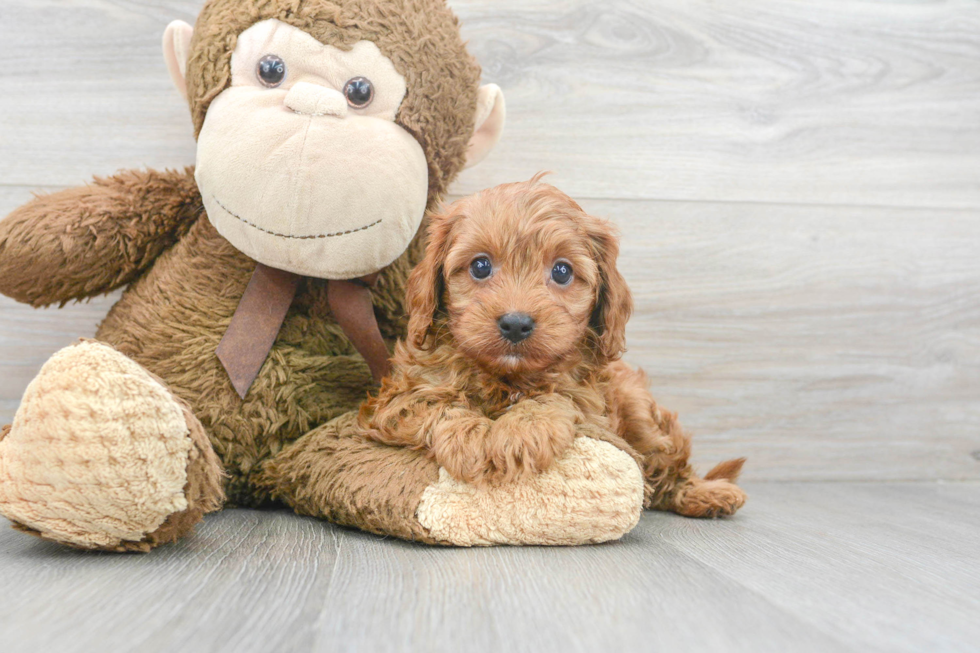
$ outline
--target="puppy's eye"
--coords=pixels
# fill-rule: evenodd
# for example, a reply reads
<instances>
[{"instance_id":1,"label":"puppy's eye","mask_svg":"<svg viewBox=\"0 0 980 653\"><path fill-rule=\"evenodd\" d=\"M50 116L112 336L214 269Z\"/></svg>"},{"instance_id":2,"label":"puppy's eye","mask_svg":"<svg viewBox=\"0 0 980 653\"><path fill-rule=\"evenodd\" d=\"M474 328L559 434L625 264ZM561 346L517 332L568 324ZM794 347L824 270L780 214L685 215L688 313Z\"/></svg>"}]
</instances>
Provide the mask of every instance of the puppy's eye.
<instances>
[{"instance_id":1,"label":"puppy's eye","mask_svg":"<svg viewBox=\"0 0 980 653\"><path fill-rule=\"evenodd\" d=\"M265 56L258 62L256 72L259 81L265 86L271 88L277 87L284 81L286 74L286 64L279 56L270 54Z\"/></svg>"},{"instance_id":2,"label":"puppy's eye","mask_svg":"<svg viewBox=\"0 0 980 653\"><path fill-rule=\"evenodd\" d=\"M573 272L571 265L567 262L563 261L559 261L553 265L551 274L552 280L556 283L563 286L568 284L572 280Z\"/></svg>"},{"instance_id":3,"label":"puppy's eye","mask_svg":"<svg viewBox=\"0 0 980 653\"><path fill-rule=\"evenodd\" d=\"M364 77L354 77L345 84L344 90L344 94L350 106L357 108L363 108L369 105L372 101L374 97L374 87L370 80Z\"/></svg>"},{"instance_id":4,"label":"puppy's eye","mask_svg":"<svg viewBox=\"0 0 980 653\"><path fill-rule=\"evenodd\" d=\"M470 265L470 274L474 279L481 280L488 278L491 274L493 269L492 264L489 258L485 256L480 256L473 260Z\"/></svg>"}]
</instances>

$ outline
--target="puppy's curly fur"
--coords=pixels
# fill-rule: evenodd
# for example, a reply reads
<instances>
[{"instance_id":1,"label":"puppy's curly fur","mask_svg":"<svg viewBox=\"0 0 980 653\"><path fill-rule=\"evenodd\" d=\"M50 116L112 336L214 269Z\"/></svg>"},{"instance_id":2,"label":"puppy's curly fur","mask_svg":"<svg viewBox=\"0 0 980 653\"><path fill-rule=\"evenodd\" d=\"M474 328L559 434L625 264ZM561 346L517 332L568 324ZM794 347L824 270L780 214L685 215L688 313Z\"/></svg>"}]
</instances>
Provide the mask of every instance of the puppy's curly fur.
<instances>
[{"instance_id":1,"label":"puppy's curly fur","mask_svg":"<svg viewBox=\"0 0 980 653\"><path fill-rule=\"evenodd\" d=\"M690 441L672 414L660 408L649 393L646 376L619 360L625 349L625 327L633 307L628 285L616 268L619 241L610 223L586 214L577 203L556 188L540 182L540 174L529 181L498 186L459 201L430 219L427 252L408 280L409 333L395 348L392 374L361 409L360 422L377 442L425 450L454 477L476 485L508 483L546 470L578 435L612 430L631 447L642 464L645 480L645 506L703 518L731 514L744 504L745 494L734 483L745 459L724 462L700 479L689 465ZM518 324L500 322L507 315L521 316L522 337L508 333Z\"/></svg>"}]
</instances>

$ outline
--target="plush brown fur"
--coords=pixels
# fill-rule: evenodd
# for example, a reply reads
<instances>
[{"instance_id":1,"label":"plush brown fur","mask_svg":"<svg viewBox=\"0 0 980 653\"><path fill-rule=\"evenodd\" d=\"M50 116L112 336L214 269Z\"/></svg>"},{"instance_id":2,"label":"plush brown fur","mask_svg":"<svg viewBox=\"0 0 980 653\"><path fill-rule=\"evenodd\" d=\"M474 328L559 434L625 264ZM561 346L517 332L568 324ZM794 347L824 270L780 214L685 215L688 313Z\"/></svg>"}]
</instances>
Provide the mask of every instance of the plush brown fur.
<instances>
[{"instance_id":1,"label":"plush brown fur","mask_svg":"<svg viewBox=\"0 0 980 653\"><path fill-rule=\"evenodd\" d=\"M662 411L647 391L646 377L618 360L625 348L625 327L633 306L628 287L615 265L619 245L610 224L586 214L572 199L535 178L529 182L503 185L458 202L431 220L427 254L411 275L408 288L409 340L396 346L391 377L385 380L379 394L364 405L359 418L369 437L383 443L423 451L456 478L478 485L516 482L547 469L570 444L583 425L612 429L640 456L646 484L645 506L692 516L732 515L744 502L744 493L733 483L744 460L725 462L701 480L689 465L690 441L671 414ZM535 319L534 332L516 345L502 338L497 319L510 312L523 312ZM470 274L470 262L483 255L493 261L493 275L481 280ZM550 278L556 261L571 263L573 280L563 287Z\"/></svg>"},{"instance_id":2,"label":"plush brown fur","mask_svg":"<svg viewBox=\"0 0 980 653\"><path fill-rule=\"evenodd\" d=\"M380 446L366 438L364 430L358 427L356 413L351 412L313 431L263 465L263 470L254 480L299 513L317 517L380 534L429 543L437 543L419 523L415 516L423 491L438 480L438 466L429 458L409 449Z\"/></svg>"},{"instance_id":3,"label":"plush brown fur","mask_svg":"<svg viewBox=\"0 0 980 653\"><path fill-rule=\"evenodd\" d=\"M81 299L108 292L131 282L153 265L159 255L181 238L201 215L203 208L196 184L189 170L182 172L128 171L109 178L98 178L90 185L41 196L17 210L0 223L0 292L35 307Z\"/></svg>"},{"instance_id":4,"label":"plush brown fur","mask_svg":"<svg viewBox=\"0 0 980 653\"><path fill-rule=\"evenodd\" d=\"M244 402L240 400L214 353L256 265L222 238L207 220L191 169L177 172L127 171L84 187L38 197L0 222L0 292L38 307L86 298L130 284L100 327L96 337L142 365L192 408L218 458L205 457L208 475L224 471L227 496L236 505L260 505L270 501L268 486L252 482L261 464L328 421L357 406L373 385L369 369L330 315L324 281L303 280L273 348ZM238 33L261 19L276 18L302 28L324 42L346 48L361 38L374 39L407 81L409 91L396 119L421 143L429 161L429 205L433 207L464 164L466 146L473 128L480 70L460 39L456 19L441 0L210 0L202 10L193 39L187 82L195 127L199 130L210 102L230 81L229 63ZM373 293L379 327L390 344L405 333L404 288L411 267L421 256L422 238L418 236L403 256L382 272Z\"/></svg>"}]
</instances>

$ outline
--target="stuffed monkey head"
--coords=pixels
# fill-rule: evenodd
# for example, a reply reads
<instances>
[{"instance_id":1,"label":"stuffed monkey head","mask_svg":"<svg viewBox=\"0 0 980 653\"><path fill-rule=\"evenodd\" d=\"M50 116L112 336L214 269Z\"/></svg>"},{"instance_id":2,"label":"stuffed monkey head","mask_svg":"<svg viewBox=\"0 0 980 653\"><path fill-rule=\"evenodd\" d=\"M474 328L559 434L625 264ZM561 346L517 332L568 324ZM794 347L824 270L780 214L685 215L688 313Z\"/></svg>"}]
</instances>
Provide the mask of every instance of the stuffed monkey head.
<instances>
[{"instance_id":1,"label":"stuffed monkey head","mask_svg":"<svg viewBox=\"0 0 980 653\"><path fill-rule=\"evenodd\" d=\"M479 86L480 68L464 48L456 18L441 0L208 0L194 27L177 20L164 34L164 54L172 79L189 102L198 143L195 175L209 218L219 233L249 257L274 268L326 279L352 279L381 270L401 255L416 234L426 209L439 200L460 170L481 160L499 139L505 112L502 94L495 85Z\"/></svg>"}]
</instances>

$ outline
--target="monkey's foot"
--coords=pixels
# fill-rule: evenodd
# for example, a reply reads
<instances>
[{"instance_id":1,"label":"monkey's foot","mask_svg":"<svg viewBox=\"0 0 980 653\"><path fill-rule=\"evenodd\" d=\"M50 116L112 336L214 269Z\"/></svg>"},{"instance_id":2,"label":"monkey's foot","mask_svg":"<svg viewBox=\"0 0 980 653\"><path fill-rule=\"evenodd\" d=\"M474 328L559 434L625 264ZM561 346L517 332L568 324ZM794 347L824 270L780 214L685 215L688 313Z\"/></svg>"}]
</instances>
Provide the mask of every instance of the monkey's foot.
<instances>
[{"instance_id":1,"label":"monkey's foot","mask_svg":"<svg viewBox=\"0 0 980 653\"><path fill-rule=\"evenodd\" d=\"M637 524L642 510L643 480L636 462L627 454L611 444L580 435L548 470L514 483L477 488L453 479L445 469L440 469L439 481L424 490L416 515L422 525L438 540L465 546L499 544L568 545L604 542L619 539Z\"/></svg>"},{"instance_id":2,"label":"monkey's foot","mask_svg":"<svg viewBox=\"0 0 980 653\"><path fill-rule=\"evenodd\" d=\"M61 350L49 360L28 387L11 427L0 441L0 512L21 530L78 548L123 551L147 551L160 543L174 541L191 530L205 513L218 509L223 502L220 465L197 418L165 386L142 367L104 343L86 341Z\"/></svg>"},{"instance_id":3,"label":"monkey's foot","mask_svg":"<svg viewBox=\"0 0 980 653\"><path fill-rule=\"evenodd\" d=\"M455 480L424 452L381 444L368 438L357 422L357 413L347 413L305 435L264 464L260 473L251 477L258 487L303 513L381 534L430 543L465 546L503 544L566 545L604 542L621 538L637 524L642 510L643 479L634 457L608 442L581 435L546 471L516 483L476 487Z\"/></svg>"}]
</instances>

